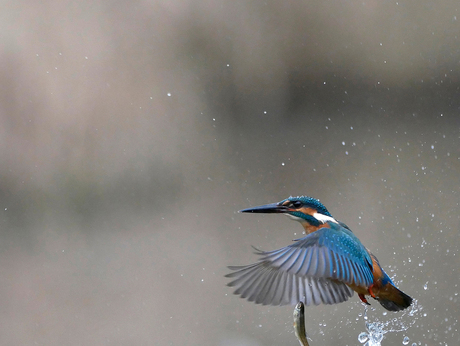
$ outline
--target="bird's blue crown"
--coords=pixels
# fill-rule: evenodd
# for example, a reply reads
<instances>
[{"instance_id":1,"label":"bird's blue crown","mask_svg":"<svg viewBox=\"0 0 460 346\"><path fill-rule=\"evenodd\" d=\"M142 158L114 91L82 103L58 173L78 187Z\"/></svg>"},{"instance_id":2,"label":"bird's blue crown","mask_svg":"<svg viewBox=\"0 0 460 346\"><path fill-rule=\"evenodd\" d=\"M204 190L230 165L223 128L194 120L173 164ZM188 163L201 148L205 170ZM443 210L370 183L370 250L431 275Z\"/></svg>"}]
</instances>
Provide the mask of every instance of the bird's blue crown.
<instances>
[{"instance_id":1,"label":"bird's blue crown","mask_svg":"<svg viewBox=\"0 0 460 346\"><path fill-rule=\"evenodd\" d=\"M317 210L320 213L324 215L332 217L332 216L327 209L320 201L319 199L311 198L313 197L304 196L300 196L294 197L290 196L290 197L280 202L280 204L281 204L286 201L295 202L293 201L298 201L302 202L305 206L310 207Z\"/></svg>"}]
</instances>

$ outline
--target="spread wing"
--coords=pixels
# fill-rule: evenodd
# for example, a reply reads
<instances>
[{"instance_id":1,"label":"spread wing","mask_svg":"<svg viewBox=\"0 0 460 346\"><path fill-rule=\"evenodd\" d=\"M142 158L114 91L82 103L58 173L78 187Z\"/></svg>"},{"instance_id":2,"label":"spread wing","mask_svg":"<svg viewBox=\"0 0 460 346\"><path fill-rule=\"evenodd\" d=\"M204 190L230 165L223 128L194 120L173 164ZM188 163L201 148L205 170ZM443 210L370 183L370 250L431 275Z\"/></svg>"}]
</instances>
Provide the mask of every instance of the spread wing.
<instances>
[{"instance_id":1,"label":"spread wing","mask_svg":"<svg viewBox=\"0 0 460 346\"><path fill-rule=\"evenodd\" d=\"M228 267L235 271L225 276L235 279L227 285L236 287L235 294L254 302L266 305L279 305L296 304L300 301L305 301L305 305L334 304L345 301L353 295L353 290L346 285L368 287L373 283L372 262L366 249L356 237L349 231L337 225L333 228L324 228L312 233L281 249L267 252L259 251L258 254L262 257L257 263L245 266Z\"/></svg>"}]
</instances>

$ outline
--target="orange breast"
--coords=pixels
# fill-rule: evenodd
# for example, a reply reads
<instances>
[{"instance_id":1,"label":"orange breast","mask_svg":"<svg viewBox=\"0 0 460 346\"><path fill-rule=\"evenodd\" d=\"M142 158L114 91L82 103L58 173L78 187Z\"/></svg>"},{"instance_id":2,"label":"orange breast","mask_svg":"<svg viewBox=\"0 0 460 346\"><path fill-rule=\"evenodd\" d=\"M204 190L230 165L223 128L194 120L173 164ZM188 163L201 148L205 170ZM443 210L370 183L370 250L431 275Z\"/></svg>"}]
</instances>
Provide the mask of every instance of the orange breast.
<instances>
[{"instance_id":1,"label":"orange breast","mask_svg":"<svg viewBox=\"0 0 460 346\"><path fill-rule=\"evenodd\" d=\"M382 288L382 284L381 280L383 276L382 270L377 259L373 254L369 252L371 258L373 263L373 277L372 292L373 292L375 296L379 296L380 291ZM369 287L364 287L353 285L347 285L359 294L368 295L369 295L369 290L368 292Z\"/></svg>"},{"instance_id":2,"label":"orange breast","mask_svg":"<svg viewBox=\"0 0 460 346\"><path fill-rule=\"evenodd\" d=\"M326 223L327 224L322 224L318 226L316 226L309 224L306 220L305 222L301 222L301 223L304 228L306 233L309 234L314 232L320 229L325 228L330 228L330 226Z\"/></svg>"}]
</instances>

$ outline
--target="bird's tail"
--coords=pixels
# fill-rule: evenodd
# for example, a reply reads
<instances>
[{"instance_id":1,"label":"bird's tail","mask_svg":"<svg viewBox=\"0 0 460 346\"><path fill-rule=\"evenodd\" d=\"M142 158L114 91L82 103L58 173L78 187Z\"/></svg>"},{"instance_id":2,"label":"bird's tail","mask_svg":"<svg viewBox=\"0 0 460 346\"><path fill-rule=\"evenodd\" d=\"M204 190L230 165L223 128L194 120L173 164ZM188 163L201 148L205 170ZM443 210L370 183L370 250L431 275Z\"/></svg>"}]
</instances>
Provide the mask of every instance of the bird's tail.
<instances>
[{"instance_id":1,"label":"bird's tail","mask_svg":"<svg viewBox=\"0 0 460 346\"><path fill-rule=\"evenodd\" d=\"M390 311L399 311L405 309L410 306L413 300L412 298L400 290L390 283L384 287L384 292L381 291L378 298L379 303L386 309Z\"/></svg>"}]
</instances>

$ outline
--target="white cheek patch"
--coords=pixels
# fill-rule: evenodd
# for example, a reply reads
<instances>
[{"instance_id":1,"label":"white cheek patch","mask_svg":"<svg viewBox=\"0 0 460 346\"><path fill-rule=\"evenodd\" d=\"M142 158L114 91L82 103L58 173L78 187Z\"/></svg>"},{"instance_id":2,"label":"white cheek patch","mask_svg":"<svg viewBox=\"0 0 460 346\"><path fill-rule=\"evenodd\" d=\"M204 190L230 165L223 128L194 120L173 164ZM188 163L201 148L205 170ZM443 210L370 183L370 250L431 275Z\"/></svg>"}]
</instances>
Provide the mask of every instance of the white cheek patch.
<instances>
[{"instance_id":1,"label":"white cheek patch","mask_svg":"<svg viewBox=\"0 0 460 346\"><path fill-rule=\"evenodd\" d=\"M320 213L314 213L313 215L315 218L323 223L330 222L338 223L334 218Z\"/></svg>"}]
</instances>

